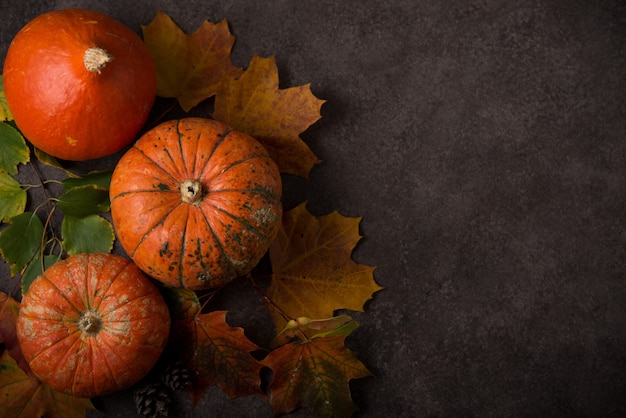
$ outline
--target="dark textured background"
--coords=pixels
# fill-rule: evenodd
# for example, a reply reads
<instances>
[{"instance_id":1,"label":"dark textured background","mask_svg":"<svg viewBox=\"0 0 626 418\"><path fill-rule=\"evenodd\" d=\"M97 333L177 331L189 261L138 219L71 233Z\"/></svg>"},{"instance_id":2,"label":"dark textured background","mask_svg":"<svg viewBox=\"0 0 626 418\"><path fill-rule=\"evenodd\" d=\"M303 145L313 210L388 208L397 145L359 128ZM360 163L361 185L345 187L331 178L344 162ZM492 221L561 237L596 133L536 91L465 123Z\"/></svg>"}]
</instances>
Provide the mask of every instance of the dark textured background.
<instances>
[{"instance_id":1,"label":"dark textured background","mask_svg":"<svg viewBox=\"0 0 626 418\"><path fill-rule=\"evenodd\" d=\"M312 83L313 93L324 100L323 118L302 136L324 162L313 170L308 181L286 178L285 203L288 208L306 199L310 210L319 215L335 210L347 216L363 216L361 232L364 237L353 255L357 262L376 266L375 279L386 288L367 304L365 314L354 314L362 324L347 342L376 376L351 382L360 417L451 417L624 416L626 412L626 235L625 231L626 175L626 73L626 3L620 0L540 1L474 0L220 1L0 1L0 54L3 58L11 38L29 19L48 9L82 5L108 13L135 29L150 22L160 8L190 33L204 21L227 19L237 40L233 52L234 63L245 68L253 55L276 56L283 87ZM229 400L214 387L189 417L271 417L268 402L257 397ZM132 416L131 398L123 393L97 403L108 416ZM6 266L2 266L2 288L12 288ZM246 321L244 312L234 315L233 321Z\"/></svg>"}]
</instances>

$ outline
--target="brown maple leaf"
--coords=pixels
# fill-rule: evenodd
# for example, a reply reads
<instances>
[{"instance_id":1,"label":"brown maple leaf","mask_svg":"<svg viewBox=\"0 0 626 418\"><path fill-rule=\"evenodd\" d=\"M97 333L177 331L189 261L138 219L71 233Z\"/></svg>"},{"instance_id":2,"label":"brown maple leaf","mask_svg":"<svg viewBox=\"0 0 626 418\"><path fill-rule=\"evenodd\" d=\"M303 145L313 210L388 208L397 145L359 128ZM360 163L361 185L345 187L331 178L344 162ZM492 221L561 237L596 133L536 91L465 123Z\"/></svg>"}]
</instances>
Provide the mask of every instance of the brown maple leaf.
<instances>
[{"instance_id":1,"label":"brown maple leaf","mask_svg":"<svg viewBox=\"0 0 626 418\"><path fill-rule=\"evenodd\" d=\"M35 379L29 378L10 355L5 350L0 357L0 400L0 416L9 417L80 418L84 417L88 409L95 409L90 400L85 398L77 398L54 390Z\"/></svg>"},{"instance_id":2,"label":"brown maple leaf","mask_svg":"<svg viewBox=\"0 0 626 418\"><path fill-rule=\"evenodd\" d=\"M270 353L261 363L274 371L274 377L270 384L270 402L276 415L288 413L300 407L307 407L318 417L348 418L357 409L351 399L349 384L350 379L366 377L372 375L367 369L344 344L345 335L336 335L314 339L309 341L286 344Z\"/></svg>"},{"instance_id":3,"label":"brown maple leaf","mask_svg":"<svg viewBox=\"0 0 626 418\"><path fill-rule=\"evenodd\" d=\"M315 97L311 91L310 84L284 89L279 89L278 71L274 57L266 58L255 56L244 73L238 79L225 77L215 98L213 118L228 124L237 130L246 133L261 142L278 165L281 172L307 177L311 169L319 160L306 144L301 139L299 135L320 118L320 108L325 101Z\"/></svg>"},{"instance_id":4,"label":"brown maple leaf","mask_svg":"<svg viewBox=\"0 0 626 418\"><path fill-rule=\"evenodd\" d=\"M382 289L374 280L373 275L374 267L358 264L352 260L351 255L355 246L360 239L358 228L361 218L344 217L335 211L319 218L309 214L304 203L284 214L282 226L270 247L269 253L272 270L272 278L267 290L267 296L282 312L270 308L278 331L288 323L283 314L292 319L300 317L315 318L331 318L335 310L344 309L363 311L364 303L371 298L373 293Z\"/></svg>"},{"instance_id":5,"label":"brown maple leaf","mask_svg":"<svg viewBox=\"0 0 626 418\"><path fill-rule=\"evenodd\" d=\"M194 32L188 35L184 33L168 15L159 11L153 21L147 26L142 26L144 41L155 62L157 70L157 94L162 97L176 97L183 111L188 111L202 101L216 94L218 86L223 76L237 77L242 73L242 69L234 66L231 61L230 56L235 39L230 33L227 22L223 20L218 23L213 23L206 21Z\"/></svg>"},{"instance_id":6,"label":"brown maple leaf","mask_svg":"<svg viewBox=\"0 0 626 418\"><path fill-rule=\"evenodd\" d=\"M242 328L230 327L226 322L226 311L216 311L177 321L173 325L172 339L180 359L192 373L193 378L189 390L193 405L197 404L210 385L217 385L231 398L254 394L262 395L260 375L261 365L250 353L260 348L246 338Z\"/></svg>"}]
</instances>

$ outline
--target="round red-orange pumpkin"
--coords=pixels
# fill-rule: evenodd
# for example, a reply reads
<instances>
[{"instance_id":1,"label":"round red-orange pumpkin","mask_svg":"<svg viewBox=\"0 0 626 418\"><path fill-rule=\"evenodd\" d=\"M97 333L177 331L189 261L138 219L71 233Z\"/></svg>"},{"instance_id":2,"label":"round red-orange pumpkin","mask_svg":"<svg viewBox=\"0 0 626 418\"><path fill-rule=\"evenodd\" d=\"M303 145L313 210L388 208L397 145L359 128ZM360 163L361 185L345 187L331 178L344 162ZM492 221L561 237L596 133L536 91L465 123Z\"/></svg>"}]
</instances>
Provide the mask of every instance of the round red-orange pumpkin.
<instances>
[{"instance_id":1,"label":"round red-orange pumpkin","mask_svg":"<svg viewBox=\"0 0 626 418\"><path fill-rule=\"evenodd\" d=\"M125 154L118 163L113 174L110 189L112 219L121 245L139 267L151 276L170 286L200 289L219 287L248 272L260 261L278 231L282 213L281 197L282 187L279 170L262 145L250 136L233 130L223 123L203 118L185 118L162 123L143 135Z\"/></svg>"},{"instance_id":2,"label":"round red-orange pumpkin","mask_svg":"<svg viewBox=\"0 0 626 418\"><path fill-rule=\"evenodd\" d=\"M17 323L17 334L21 349L33 372L40 380L54 389L79 397L92 397L128 388L145 376L157 361L167 341L170 324L168 308L157 287L129 260L120 256L99 253L74 255L53 265L32 282L22 300Z\"/></svg>"},{"instance_id":3,"label":"round red-orange pumpkin","mask_svg":"<svg viewBox=\"0 0 626 418\"><path fill-rule=\"evenodd\" d=\"M156 71L154 62L140 37L120 22L102 13L81 9L63 9L42 14L27 23L12 40L6 55L3 72L4 87L7 103L17 125L27 139L40 149L60 159L81 161L101 157L115 153L132 142L146 121L156 96Z\"/></svg>"}]
</instances>

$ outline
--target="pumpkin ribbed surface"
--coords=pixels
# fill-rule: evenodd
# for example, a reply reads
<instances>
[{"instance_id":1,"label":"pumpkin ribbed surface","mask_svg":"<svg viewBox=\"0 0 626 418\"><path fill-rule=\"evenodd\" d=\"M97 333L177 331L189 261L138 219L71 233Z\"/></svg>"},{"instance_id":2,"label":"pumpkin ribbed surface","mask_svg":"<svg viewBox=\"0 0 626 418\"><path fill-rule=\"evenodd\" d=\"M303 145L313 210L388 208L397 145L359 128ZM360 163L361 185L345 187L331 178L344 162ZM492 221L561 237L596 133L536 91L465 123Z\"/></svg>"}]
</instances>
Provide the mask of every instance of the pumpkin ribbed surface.
<instances>
[{"instance_id":1,"label":"pumpkin ribbed surface","mask_svg":"<svg viewBox=\"0 0 626 418\"><path fill-rule=\"evenodd\" d=\"M32 282L22 300L17 323L17 334L22 351L34 374L42 381L54 389L79 397L93 397L128 388L140 380L156 363L168 339L170 320L168 308L157 287L130 261L122 257L109 254L79 254L54 264Z\"/></svg>"},{"instance_id":2,"label":"pumpkin ribbed surface","mask_svg":"<svg viewBox=\"0 0 626 418\"><path fill-rule=\"evenodd\" d=\"M87 160L113 154L133 142L146 121L156 96L156 68L147 48L138 35L120 22L102 13L81 9L62 9L41 14L26 24L16 35L9 46L4 64L3 79L6 100L17 125L27 139L40 149L60 159L73 160Z\"/></svg>"},{"instance_id":3,"label":"pumpkin ribbed surface","mask_svg":"<svg viewBox=\"0 0 626 418\"><path fill-rule=\"evenodd\" d=\"M203 118L184 118L163 123L143 135L121 159L114 170L110 190L112 217L120 243L137 265L151 276L171 286L199 289L219 287L248 272L260 261L279 229L282 213L281 196L282 186L279 170L262 145L250 136L233 130L223 123Z\"/></svg>"}]
</instances>

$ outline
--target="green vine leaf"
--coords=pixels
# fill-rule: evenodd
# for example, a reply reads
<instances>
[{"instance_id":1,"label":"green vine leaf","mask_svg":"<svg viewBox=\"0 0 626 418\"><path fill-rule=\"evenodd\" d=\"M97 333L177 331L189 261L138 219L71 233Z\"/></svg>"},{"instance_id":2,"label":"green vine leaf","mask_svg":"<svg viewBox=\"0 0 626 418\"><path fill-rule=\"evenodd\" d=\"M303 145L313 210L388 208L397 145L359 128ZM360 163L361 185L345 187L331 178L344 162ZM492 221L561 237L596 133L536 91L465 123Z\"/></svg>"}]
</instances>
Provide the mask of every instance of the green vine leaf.
<instances>
[{"instance_id":1,"label":"green vine leaf","mask_svg":"<svg viewBox=\"0 0 626 418\"><path fill-rule=\"evenodd\" d=\"M0 232L0 252L5 259L10 265L10 271L13 276L19 273L31 262L39 258L39 250L42 243L44 232L44 227L40 219L33 212L25 212L14 217L9 220L10 225Z\"/></svg>"},{"instance_id":2,"label":"green vine leaf","mask_svg":"<svg viewBox=\"0 0 626 418\"><path fill-rule=\"evenodd\" d=\"M61 182L63 189L67 191L77 187L91 186L102 189L109 189L113 170L106 170L104 171L93 171L81 177L68 177Z\"/></svg>"},{"instance_id":3,"label":"green vine leaf","mask_svg":"<svg viewBox=\"0 0 626 418\"><path fill-rule=\"evenodd\" d=\"M12 174L17 174L17 167L20 163L25 164L30 161L30 152L24 138L19 131L9 124L8 123L0 122L0 170Z\"/></svg>"},{"instance_id":4,"label":"green vine leaf","mask_svg":"<svg viewBox=\"0 0 626 418\"><path fill-rule=\"evenodd\" d=\"M7 121L13 120L13 117L9 109L6 99L3 86L3 77L1 73L0 76L0 121L8 120Z\"/></svg>"},{"instance_id":5,"label":"green vine leaf","mask_svg":"<svg viewBox=\"0 0 626 418\"><path fill-rule=\"evenodd\" d=\"M43 273L42 267L42 263L38 259L37 262L33 262L28 265L24 271L21 278L21 290L23 296L26 293L30 285L37 277ZM43 259L43 267L45 270L61 259L61 255L46 255Z\"/></svg>"},{"instance_id":6,"label":"green vine leaf","mask_svg":"<svg viewBox=\"0 0 626 418\"><path fill-rule=\"evenodd\" d=\"M73 187L58 197L57 202L58 208L67 216L79 218L110 211L110 207L109 194L108 189L102 188L92 185L86 185Z\"/></svg>"},{"instance_id":7,"label":"green vine leaf","mask_svg":"<svg viewBox=\"0 0 626 418\"><path fill-rule=\"evenodd\" d=\"M66 216L63 218L61 232L63 240L62 242L65 250L69 255L73 255L81 253L86 253L103 252L110 253L113 247L114 239L114 231L110 222L97 214L93 214L88 216L80 217Z\"/></svg>"},{"instance_id":8,"label":"green vine leaf","mask_svg":"<svg viewBox=\"0 0 626 418\"><path fill-rule=\"evenodd\" d=\"M6 222L11 218L24 212L27 200L27 194L25 190L20 187L20 183L7 173L0 172L0 222Z\"/></svg>"},{"instance_id":9,"label":"green vine leaf","mask_svg":"<svg viewBox=\"0 0 626 418\"><path fill-rule=\"evenodd\" d=\"M48 154L36 147L34 147L34 154L37 159L43 164L64 171L69 176L74 176L74 174L65 169L59 161L58 159Z\"/></svg>"}]
</instances>

